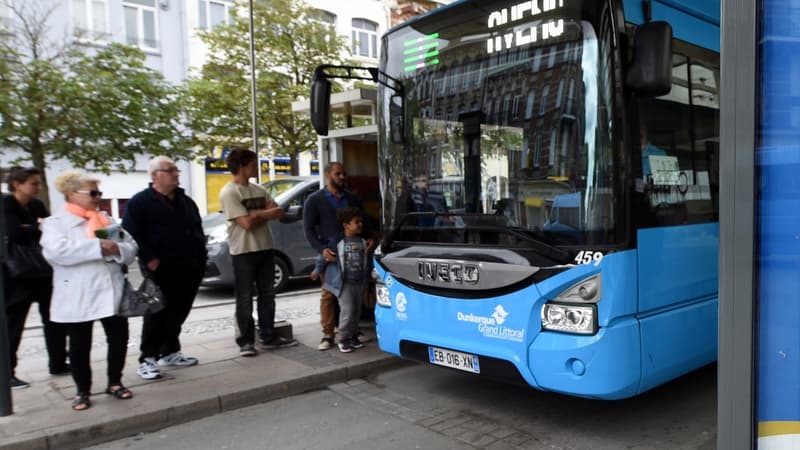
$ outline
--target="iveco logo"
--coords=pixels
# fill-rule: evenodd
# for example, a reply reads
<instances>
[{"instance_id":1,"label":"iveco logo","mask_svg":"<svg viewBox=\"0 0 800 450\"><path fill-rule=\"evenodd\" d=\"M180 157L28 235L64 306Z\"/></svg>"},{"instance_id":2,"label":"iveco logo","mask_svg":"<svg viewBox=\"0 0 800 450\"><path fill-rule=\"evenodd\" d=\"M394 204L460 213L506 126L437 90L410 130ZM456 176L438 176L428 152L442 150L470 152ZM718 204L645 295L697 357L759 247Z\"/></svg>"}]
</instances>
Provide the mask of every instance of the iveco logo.
<instances>
[{"instance_id":1,"label":"iveco logo","mask_svg":"<svg viewBox=\"0 0 800 450\"><path fill-rule=\"evenodd\" d=\"M418 279L423 281L447 283L452 284L477 284L479 279L479 268L477 264L465 263L454 263L436 262L420 260L418 263Z\"/></svg>"}]
</instances>

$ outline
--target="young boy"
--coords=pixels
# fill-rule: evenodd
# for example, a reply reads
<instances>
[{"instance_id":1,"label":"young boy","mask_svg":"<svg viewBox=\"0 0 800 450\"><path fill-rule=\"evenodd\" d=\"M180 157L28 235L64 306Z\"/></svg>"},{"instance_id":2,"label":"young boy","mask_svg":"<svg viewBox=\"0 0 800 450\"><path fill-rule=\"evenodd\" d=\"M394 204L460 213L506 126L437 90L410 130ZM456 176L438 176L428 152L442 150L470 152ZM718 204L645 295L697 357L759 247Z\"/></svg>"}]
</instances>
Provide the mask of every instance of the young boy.
<instances>
[{"instance_id":1,"label":"young boy","mask_svg":"<svg viewBox=\"0 0 800 450\"><path fill-rule=\"evenodd\" d=\"M340 339L338 344L339 350L343 353L348 353L365 345L358 339L358 322L360 317L365 285L368 274L368 255L371 250L364 239L359 236L363 226L363 219L359 209L352 207L347 207L337 210L337 219L342 225L344 233L344 238L340 240L336 246L337 262L328 264L325 268L325 289L337 296L340 309L339 325Z\"/></svg>"}]
</instances>

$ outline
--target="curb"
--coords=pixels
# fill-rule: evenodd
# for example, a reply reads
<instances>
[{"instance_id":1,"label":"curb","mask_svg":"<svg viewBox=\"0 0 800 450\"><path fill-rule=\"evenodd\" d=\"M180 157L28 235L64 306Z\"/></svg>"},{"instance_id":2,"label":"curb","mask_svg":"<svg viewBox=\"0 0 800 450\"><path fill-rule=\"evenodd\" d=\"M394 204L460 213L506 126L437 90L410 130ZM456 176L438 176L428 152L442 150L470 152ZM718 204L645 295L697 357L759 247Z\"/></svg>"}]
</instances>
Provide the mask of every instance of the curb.
<instances>
[{"instance_id":1,"label":"curb","mask_svg":"<svg viewBox=\"0 0 800 450\"><path fill-rule=\"evenodd\" d=\"M325 388L331 385L409 365L414 363L389 355L377 359L342 367L336 367L290 380L201 399L178 404L169 408L142 412L122 418L111 418L105 422L56 427L50 430L11 437L0 444L0 450L35 450L76 449L129 437L141 433L152 432L165 428L211 416L217 414Z\"/></svg>"}]
</instances>

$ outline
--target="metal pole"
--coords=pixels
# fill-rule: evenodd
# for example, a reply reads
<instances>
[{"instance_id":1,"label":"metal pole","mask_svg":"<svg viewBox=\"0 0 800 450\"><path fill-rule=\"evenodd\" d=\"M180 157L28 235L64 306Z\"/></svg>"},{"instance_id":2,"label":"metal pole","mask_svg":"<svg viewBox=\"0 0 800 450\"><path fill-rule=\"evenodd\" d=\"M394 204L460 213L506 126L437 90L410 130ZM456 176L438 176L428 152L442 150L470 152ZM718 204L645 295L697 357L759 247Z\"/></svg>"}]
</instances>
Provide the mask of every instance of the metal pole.
<instances>
[{"instance_id":1,"label":"metal pole","mask_svg":"<svg viewBox=\"0 0 800 450\"><path fill-rule=\"evenodd\" d=\"M253 0L249 0L249 42L251 73L251 113L253 150L256 154L258 163L257 181L260 185L262 182L262 177L261 162L258 141L257 114L256 97L256 70L255 53Z\"/></svg>"},{"instance_id":2,"label":"metal pole","mask_svg":"<svg viewBox=\"0 0 800 450\"><path fill-rule=\"evenodd\" d=\"M2 269L6 256L6 239L5 210L4 205L0 204L0 417L13 414L11 391L10 383L11 379L10 354L10 346L8 328L5 305L5 275Z\"/></svg>"}]
</instances>

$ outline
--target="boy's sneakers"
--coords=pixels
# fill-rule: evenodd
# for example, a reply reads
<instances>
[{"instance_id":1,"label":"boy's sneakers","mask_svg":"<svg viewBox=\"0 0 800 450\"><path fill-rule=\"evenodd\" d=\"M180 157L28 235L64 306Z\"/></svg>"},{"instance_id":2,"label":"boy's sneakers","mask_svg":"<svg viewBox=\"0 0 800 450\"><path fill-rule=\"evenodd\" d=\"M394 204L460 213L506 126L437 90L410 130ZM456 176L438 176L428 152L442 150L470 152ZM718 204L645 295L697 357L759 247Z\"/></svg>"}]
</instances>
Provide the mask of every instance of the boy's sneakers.
<instances>
[{"instance_id":1,"label":"boy's sneakers","mask_svg":"<svg viewBox=\"0 0 800 450\"><path fill-rule=\"evenodd\" d=\"M137 374L143 379L148 380L161 378L160 370L154 358L148 357L143 360L140 364L137 370Z\"/></svg>"},{"instance_id":2,"label":"boy's sneakers","mask_svg":"<svg viewBox=\"0 0 800 450\"><path fill-rule=\"evenodd\" d=\"M353 351L354 347L352 346L350 341L340 341L338 344L339 351L343 353L349 353Z\"/></svg>"},{"instance_id":3,"label":"boy's sneakers","mask_svg":"<svg viewBox=\"0 0 800 450\"><path fill-rule=\"evenodd\" d=\"M350 346L355 349L359 349L365 347L364 343L360 341L358 336L355 337L349 341Z\"/></svg>"},{"instance_id":4,"label":"boy's sneakers","mask_svg":"<svg viewBox=\"0 0 800 450\"><path fill-rule=\"evenodd\" d=\"M322 351L330 349L334 344L334 339L329 337L323 337L320 342L318 346L318 349Z\"/></svg>"},{"instance_id":5,"label":"boy's sneakers","mask_svg":"<svg viewBox=\"0 0 800 450\"><path fill-rule=\"evenodd\" d=\"M269 350L288 347L299 345L295 339L288 339L278 336L277 336L268 341L265 341L261 339L258 340L260 347Z\"/></svg>"},{"instance_id":6,"label":"boy's sneakers","mask_svg":"<svg viewBox=\"0 0 800 450\"><path fill-rule=\"evenodd\" d=\"M198 363L198 359L196 358L183 355L181 352L175 352L171 354L163 357L158 360L157 363L160 366L176 366L183 367L196 365Z\"/></svg>"},{"instance_id":7,"label":"boy's sneakers","mask_svg":"<svg viewBox=\"0 0 800 450\"><path fill-rule=\"evenodd\" d=\"M12 376L10 380L10 385L11 389L17 390L20 389L24 389L30 387L30 384L12 375Z\"/></svg>"},{"instance_id":8,"label":"boy's sneakers","mask_svg":"<svg viewBox=\"0 0 800 450\"><path fill-rule=\"evenodd\" d=\"M240 347L240 355L244 357L249 357L258 355L255 346L252 344L245 344L241 346Z\"/></svg>"}]
</instances>

